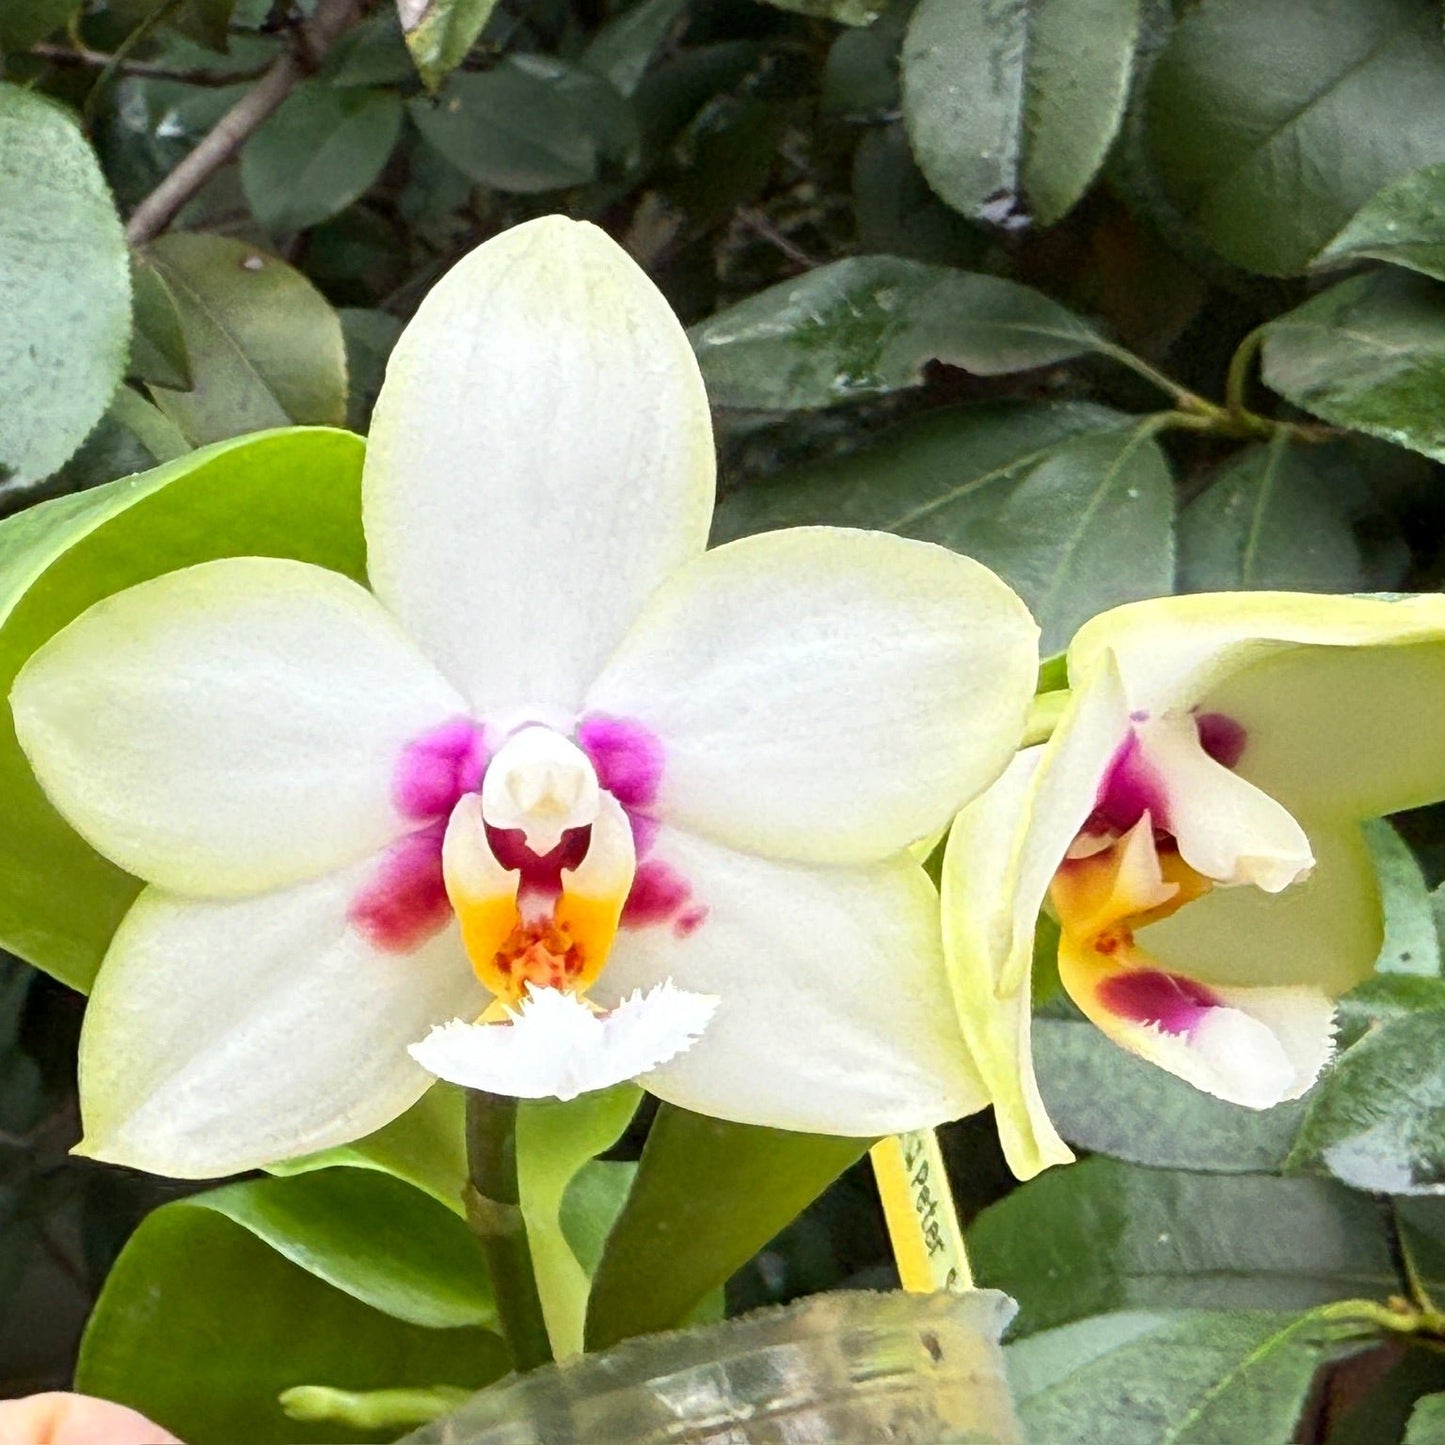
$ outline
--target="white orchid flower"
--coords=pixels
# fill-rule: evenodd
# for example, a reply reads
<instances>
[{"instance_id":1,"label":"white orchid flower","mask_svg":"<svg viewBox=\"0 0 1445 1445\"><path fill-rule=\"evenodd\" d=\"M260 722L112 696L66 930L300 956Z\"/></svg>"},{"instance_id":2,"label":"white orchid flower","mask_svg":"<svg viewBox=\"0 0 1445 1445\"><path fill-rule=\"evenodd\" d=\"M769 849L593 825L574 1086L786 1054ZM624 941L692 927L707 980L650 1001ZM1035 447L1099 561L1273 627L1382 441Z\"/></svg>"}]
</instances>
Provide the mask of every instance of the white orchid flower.
<instances>
[{"instance_id":1,"label":"white orchid flower","mask_svg":"<svg viewBox=\"0 0 1445 1445\"><path fill-rule=\"evenodd\" d=\"M509 231L469 255L431 292L396 348L376 410L362 487L372 592L318 567L259 557L213 561L139 585L92 607L29 660L11 697L21 743L54 805L98 850L150 884L116 934L89 1006L80 1050L86 1153L175 1176L208 1177L331 1146L379 1127L414 1102L435 1076L496 1092L564 1097L639 1075L666 1100L734 1120L863 1136L929 1125L982 1107L986 1095L957 1043L930 883L904 851L1000 774L1020 737L1036 663L1036 629L1019 599L986 568L944 549L890 536L824 528L775 532L704 552L715 490L713 448L704 386L683 329L645 275L597 228L549 217Z\"/></svg>"},{"instance_id":2,"label":"white orchid flower","mask_svg":"<svg viewBox=\"0 0 1445 1445\"><path fill-rule=\"evenodd\" d=\"M1332 1054L1334 998L1368 975L1380 950L1382 919L1376 875L1359 826L1366 819L1445 798L1445 596L1394 600L1257 593L1182 597L1131 604L1096 617L1078 633L1067 655L1072 697L1050 741L1020 753L999 781L961 813L950 835L943 877L945 944L963 1029L993 1096L1006 1154L1020 1178L1073 1157L1047 1118L1034 1075L1030 1037L1030 977L1037 915L1046 905L1060 925L1059 970L1063 985L1083 1013L1116 1043L1220 1098L1260 1110L1307 1092Z\"/></svg>"}]
</instances>

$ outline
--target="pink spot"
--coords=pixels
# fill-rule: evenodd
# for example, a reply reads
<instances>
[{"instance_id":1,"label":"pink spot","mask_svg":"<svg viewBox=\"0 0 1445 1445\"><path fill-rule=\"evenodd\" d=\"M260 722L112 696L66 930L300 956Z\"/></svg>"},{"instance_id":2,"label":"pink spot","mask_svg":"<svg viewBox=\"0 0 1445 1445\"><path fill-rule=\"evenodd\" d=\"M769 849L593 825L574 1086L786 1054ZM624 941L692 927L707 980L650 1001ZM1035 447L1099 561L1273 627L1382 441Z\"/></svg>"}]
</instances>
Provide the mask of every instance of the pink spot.
<instances>
[{"instance_id":1,"label":"pink spot","mask_svg":"<svg viewBox=\"0 0 1445 1445\"><path fill-rule=\"evenodd\" d=\"M351 902L347 917L378 948L391 953L408 953L417 949L448 922L452 912L445 888L442 865L443 824L438 823L397 840L382 856L370 879Z\"/></svg>"},{"instance_id":2,"label":"pink spot","mask_svg":"<svg viewBox=\"0 0 1445 1445\"><path fill-rule=\"evenodd\" d=\"M680 914L673 923L673 932L676 937L681 938L689 937L706 919L710 910L704 906L694 905Z\"/></svg>"},{"instance_id":3,"label":"pink spot","mask_svg":"<svg viewBox=\"0 0 1445 1445\"><path fill-rule=\"evenodd\" d=\"M660 820L642 812L630 811L627 814L633 835L635 854L639 859L645 857L654 845L661 827Z\"/></svg>"},{"instance_id":4,"label":"pink spot","mask_svg":"<svg viewBox=\"0 0 1445 1445\"><path fill-rule=\"evenodd\" d=\"M455 718L405 745L394 770L392 792L394 805L402 815L419 821L448 816L462 794L479 789L489 756L481 727L469 718Z\"/></svg>"},{"instance_id":5,"label":"pink spot","mask_svg":"<svg viewBox=\"0 0 1445 1445\"><path fill-rule=\"evenodd\" d=\"M1198 716L1196 720L1201 746L1210 757L1226 768L1233 769L1239 761L1246 747L1248 735L1246 729L1234 719L1222 713L1206 713Z\"/></svg>"},{"instance_id":6,"label":"pink spot","mask_svg":"<svg viewBox=\"0 0 1445 1445\"><path fill-rule=\"evenodd\" d=\"M601 786L609 792L629 811L649 807L657 798L664 765L664 749L656 735L637 719L617 718L604 714L593 714L581 721L576 732L577 742L594 764Z\"/></svg>"},{"instance_id":7,"label":"pink spot","mask_svg":"<svg viewBox=\"0 0 1445 1445\"><path fill-rule=\"evenodd\" d=\"M659 860L650 860L638 866L620 921L624 927L640 927L667 922L687 904L691 896L691 885L671 866Z\"/></svg>"},{"instance_id":8,"label":"pink spot","mask_svg":"<svg viewBox=\"0 0 1445 1445\"><path fill-rule=\"evenodd\" d=\"M1116 751L1107 768L1096 795L1095 808L1083 831L1090 832L1112 831L1121 835L1132 828L1147 810L1156 829L1168 830L1167 796L1161 779L1145 758L1138 734L1131 729L1128 737Z\"/></svg>"},{"instance_id":9,"label":"pink spot","mask_svg":"<svg viewBox=\"0 0 1445 1445\"><path fill-rule=\"evenodd\" d=\"M1196 1029L1210 1010L1223 1006L1223 999L1204 986L1184 977L1157 970L1133 970L1111 975L1098 986L1100 1003L1111 1013L1140 1024L1156 1025L1169 1034L1186 1035Z\"/></svg>"}]
</instances>

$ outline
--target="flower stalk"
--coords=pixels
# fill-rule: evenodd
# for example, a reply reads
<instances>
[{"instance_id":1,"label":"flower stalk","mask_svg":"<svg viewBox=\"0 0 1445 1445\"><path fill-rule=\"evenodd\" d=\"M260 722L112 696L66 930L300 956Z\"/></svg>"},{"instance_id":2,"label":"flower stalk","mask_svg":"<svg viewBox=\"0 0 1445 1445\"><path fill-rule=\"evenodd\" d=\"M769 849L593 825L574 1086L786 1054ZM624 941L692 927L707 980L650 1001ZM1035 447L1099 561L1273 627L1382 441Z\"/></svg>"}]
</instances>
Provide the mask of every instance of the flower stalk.
<instances>
[{"instance_id":1,"label":"flower stalk","mask_svg":"<svg viewBox=\"0 0 1445 1445\"><path fill-rule=\"evenodd\" d=\"M466 1141L469 1177L465 1197L468 1220L483 1246L496 1297L501 1324L517 1370L523 1373L553 1359L535 1276L525 1222L520 1206L516 1150L517 1099L468 1089L466 1096Z\"/></svg>"}]
</instances>

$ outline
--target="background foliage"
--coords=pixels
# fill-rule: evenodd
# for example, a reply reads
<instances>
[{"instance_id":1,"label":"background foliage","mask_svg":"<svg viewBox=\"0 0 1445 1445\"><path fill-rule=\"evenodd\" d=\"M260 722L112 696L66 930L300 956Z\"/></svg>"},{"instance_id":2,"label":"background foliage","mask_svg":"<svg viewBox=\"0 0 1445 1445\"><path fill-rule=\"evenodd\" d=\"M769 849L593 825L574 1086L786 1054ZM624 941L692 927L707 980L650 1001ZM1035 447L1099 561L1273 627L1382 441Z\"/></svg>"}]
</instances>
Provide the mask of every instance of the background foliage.
<instances>
[{"instance_id":1,"label":"background foliage","mask_svg":"<svg viewBox=\"0 0 1445 1445\"><path fill-rule=\"evenodd\" d=\"M71 561L44 556L54 518L0 542L0 672L94 595L201 556L274 549L356 572L355 451L335 437L276 438L269 453L207 454L233 505L219 516L186 483L193 449L288 423L365 426L390 345L428 286L464 251L509 224L556 209L601 223L646 266L690 326L715 401L723 470L717 539L809 520L875 526L943 542L987 561L1025 596L1056 651L1094 611L1137 597L1204 589L1435 590L1445 565L1445 53L1437 0L402 0L4 0L0 6L0 511L70 494ZM1440 974L1445 815L1431 808L1374 830L1389 927L1378 976L1344 1002L1341 1060L1308 1099L1255 1116L1216 1102L1118 1052L1058 998L1044 998L1036 1045L1044 1097L1084 1162L1017 1187L1006 1176L986 1117L950 1129L946 1142L980 1277L1021 1301L1009 1363L1025 1421L1040 1440L1387 1442L1445 1441L1445 1345L1431 1292L1445 1292L1445 993ZM81 1356L81 1384L149 1407L196 1442L292 1437L275 1395L292 1387L477 1386L505 1369L488 1284L456 1210L456 1101L433 1094L422 1113L309 1171L209 1194L71 1160L78 995L15 960L0 967L0 1377L10 1394L65 1382L102 1281L111 1276ZM571 1330L602 1342L713 1310L722 1282L732 1309L891 1275L860 1144L770 1137L664 1110L635 1169L651 1115L619 1100L525 1126L553 1309ZM13 951L83 988L132 884L45 827L5 721L0 932ZM398 1421L307 1425L308 1438L390 1439ZM166 461L178 465L144 492L89 490ZM37 875L51 880L44 928L14 902ZM635 1173L638 1185L604 1253L603 1240Z\"/></svg>"}]
</instances>

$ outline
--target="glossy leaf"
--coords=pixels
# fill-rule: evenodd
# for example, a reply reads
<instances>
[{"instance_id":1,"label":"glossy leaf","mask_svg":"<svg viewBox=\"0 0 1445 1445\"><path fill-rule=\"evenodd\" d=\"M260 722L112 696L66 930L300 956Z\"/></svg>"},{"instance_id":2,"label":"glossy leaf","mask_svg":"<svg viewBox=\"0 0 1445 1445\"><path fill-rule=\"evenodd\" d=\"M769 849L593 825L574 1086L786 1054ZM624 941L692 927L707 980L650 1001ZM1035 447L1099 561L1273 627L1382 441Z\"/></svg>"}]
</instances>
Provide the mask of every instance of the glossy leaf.
<instances>
[{"instance_id":1,"label":"glossy leaf","mask_svg":"<svg viewBox=\"0 0 1445 1445\"><path fill-rule=\"evenodd\" d=\"M587 1349L600 1349L632 1336L680 1326L693 1310L864 1153L871 1141L794 1133L709 1119L663 1104L649 1133L631 1194L609 1238L595 1276L586 1321Z\"/></svg>"},{"instance_id":2,"label":"glossy leaf","mask_svg":"<svg viewBox=\"0 0 1445 1445\"><path fill-rule=\"evenodd\" d=\"M1041 1441L1099 1440L1114 1445L1220 1445L1230 1441L1289 1442L1320 1365L1362 1347L1369 1339L1360 1323L1332 1320L1320 1312L1293 1314L1271 1311L1178 1311L1105 1314L1039 1334L1006 1348L1005 1354L1016 1403L1029 1438Z\"/></svg>"},{"instance_id":3,"label":"glossy leaf","mask_svg":"<svg viewBox=\"0 0 1445 1445\"><path fill-rule=\"evenodd\" d=\"M1315 265L1321 269L1366 258L1381 260L1445 281L1445 162L1411 173L1386 186L1369 199L1316 258Z\"/></svg>"},{"instance_id":4,"label":"glossy leaf","mask_svg":"<svg viewBox=\"0 0 1445 1445\"><path fill-rule=\"evenodd\" d=\"M1346 497L1336 483L1336 466L1349 466L1348 460L1321 456L1322 448L1297 445L1282 431L1267 444L1245 449L1182 511L1179 522L1179 582L1181 591L1278 590L1345 592L1366 590L1360 549L1349 521Z\"/></svg>"},{"instance_id":5,"label":"glossy leaf","mask_svg":"<svg viewBox=\"0 0 1445 1445\"><path fill-rule=\"evenodd\" d=\"M1078 1017L1035 1019L1034 1052L1040 1087L1049 1116L1063 1137L1074 1147L1156 1167L1235 1173L1278 1169L1291 1149L1305 1106L1293 1101L1263 1112L1246 1110L1213 1097L1116 1046L1092 1024Z\"/></svg>"},{"instance_id":6,"label":"glossy leaf","mask_svg":"<svg viewBox=\"0 0 1445 1445\"><path fill-rule=\"evenodd\" d=\"M1078 403L1058 405L992 405L941 412L899 427L862 452L754 483L725 497L715 517L715 541L776 527L822 523L869 527L940 543L986 563L1019 592L1042 627L1044 653L1061 649L1086 618L1120 603L1173 590L1173 487L1159 446L1118 413Z\"/></svg>"},{"instance_id":7,"label":"glossy leaf","mask_svg":"<svg viewBox=\"0 0 1445 1445\"><path fill-rule=\"evenodd\" d=\"M1129 87L1140 20L1140 0L1029 0L1002 7L983 0L922 0L912 19L902 55L904 118L918 163L937 193L963 214L1012 229L1034 220L1048 226L1063 216L1082 195L1102 163L1121 120Z\"/></svg>"},{"instance_id":8,"label":"glossy leaf","mask_svg":"<svg viewBox=\"0 0 1445 1445\"><path fill-rule=\"evenodd\" d=\"M211 1209L183 1201L158 1209L142 1222L109 1275L86 1332L76 1376L77 1389L131 1405L193 1445L287 1445L298 1438L297 1426L283 1413L276 1397L288 1388L318 1383L353 1391L444 1384L477 1388L504 1374L509 1364L501 1339L481 1329L428 1329L384 1315L292 1264L251 1233ZM319 1424L305 1429L307 1442L389 1440L395 1431L365 1432Z\"/></svg>"},{"instance_id":9,"label":"glossy leaf","mask_svg":"<svg viewBox=\"0 0 1445 1445\"><path fill-rule=\"evenodd\" d=\"M564 1234L562 1215L565 1195L574 1178L597 1155L613 1145L625 1129L640 1102L641 1090L626 1083L564 1103L554 1100L526 1100L519 1107L517 1131L517 1164L521 1203L539 1291L554 1353L559 1359L581 1352L591 1277Z\"/></svg>"},{"instance_id":10,"label":"glossy leaf","mask_svg":"<svg viewBox=\"0 0 1445 1445\"><path fill-rule=\"evenodd\" d=\"M96 158L72 119L55 103L16 86L0 83L0 317L0 490L26 487L55 471L70 457L102 416L124 373L130 329L130 288L127 254L120 221Z\"/></svg>"},{"instance_id":11,"label":"glossy leaf","mask_svg":"<svg viewBox=\"0 0 1445 1445\"><path fill-rule=\"evenodd\" d=\"M219 236L174 233L160 238L145 253L169 286L179 309L193 381L188 392L152 385L152 397L195 446L247 432L294 423L339 424L345 419L346 391L345 351L339 320L330 306L305 277L280 260L242 242Z\"/></svg>"},{"instance_id":12,"label":"glossy leaf","mask_svg":"<svg viewBox=\"0 0 1445 1445\"><path fill-rule=\"evenodd\" d=\"M131 376L174 389L187 390L193 385L179 310L174 295L160 273L138 254L132 254L132 327L129 368Z\"/></svg>"},{"instance_id":13,"label":"glossy leaf","mask_svg":"<svg viewBox=\"0 0 1445 1445\"><path fill-rule=\"evenodd\" d=\"M1263 375L1268 385L1297 405L1330 422L1364 431L1438 459L1445 459L1445 413L1438 403L1445 386L1445 292L1437 282L1401 271L1380 269L1339 283L1268 325L1263 354Z\"/></svg>"},{"instance_id":14,"label":"glossy leaf","mask_svg":"<svg viewBox=\"0 0 1445 1445\"><path fill-rule=\"evenodd\" d=\"M1158 174L1173 200L1200 228L1221 255L1241 266L1270 274L1297 275L1381 186L1430 162L1445 159L1445 59L1438 8L1426 0L1240 0L1204 0L1185 13L1153 73L1148 100L1148 137Z\"/></svg>"},{"instance_id":15,"label":"glossy leaf","mask_svg":"<svg viewBox=\"0 0 1445 1445\"><path fill-rule=\"evenodd\" d=\"M1407 978L1390 981L1424 995L1421 1004L1386 1018L1343 1052L1314 1092L1288 1163L1291 1170L1330 1174L1357 1189L1400 1194L1445 1193L1445 1076L1440 1067L1440 1044L1445 1035L1445 983Z\"/></svg>"},{"instance_id":16,"label":"glossy leaf","mask_svg":"<svg viewBox=\"0 0 1445 1445\"><path fill-rule=\"evenodd\" d=\"M421 1191L384 1173L364 1169L329 1168L288 1178L257 1179L197 1195L183 1202L186 1207L211 1209L245 1229L305 1271L391 1317L434 1329L475 1326L496 1331L499 1322L482 1246L466 1223Z\"/></svg>"},{"instance_id":17,"label":"glossy leaf","mask_svg":"<svg viewBox=\"0 0 1445 1445\"><path fill-rule=\"evenodd\" d=\"M396 0L407 45L419 74L429 89L435 90L466 57L496 7L496 0Z\"/></svg>"},{"instance_id":18,"label":"glossy leaf","mask_svg":"<svg viewBox=\"0 0 1445 1445\"><path fill-rule=\"evenodd\" d=\"M297 89L247 144L242 154L241 177L248 202L257 219L273 234L311 227L345 209L375 183L400 137L404 111L402 103L394 91L313 82Z\"/></svg>"},{"instance_id":19,"label":"glossy leaf","mask_svg":"<svg viewBox=\"0 0 1445 1445\"><path fill-rule=\"evenodd\" d=\"M1010 1293L1021 1304L1014 1334L1027 1334L1112 1310L1155 1308L1306 1308L1332 1300L1360 1296L1383 1298L1401 1288L1382 1221L1373 1202L1330 1181L1148 1169L1096 1156L1070 1168L1045 1172L981 1213L968 1232L969 1251L978 1282Z\"/></svg>"},{"instance_id":20,"label":"glossy leaf","mask_svg":"<svg viewBox=\"0 0 1445 1445\"><path fill-rule=\"evenodd\" d=\"M451 163L477 183L512 193L530 194L587 184L607 172L623 169L636 162L640 141L629 102L605 80L585 69L538 56L516 54L489 71L456 74L436 101L414 100L410 114L425 138Z\"/></svg>"},{"instance_id":21,"label":"glossy leaf","mask_svg":"<svg viewBox=\"0 0 1445 1445\"><path fill-rule=\"evenodd\" d=\"M937 360L984 376L1023 371L1109 347L1100 336L1072 313L1035 290L998 278L884 256L843 259L766 290L693 326L690 333L715 406L773 410L810 409L917 385L928 362Z\"/></svg>"},{"instance_id":22,"label":"glossy leaf","mask_svg":"<svg viewBox=\"0 0 1445 1445\"><path fill-rule=\"evenodd\" d=\"M38 505L0 524L0 696L6 695L20 666L42 643L96 600L160 573L226 555L274 555L312 561L359 578L365 576L359 489L362 443L351 434L319 430L284 432L220 444L135 477ZM95 853L57 814L41 792L15 740L9 708L0 708L0 792L5 798L6 827L0 831L0 944L76 988L87 989L113 932L140 885Z\"/></svg>"}]
</instances>

